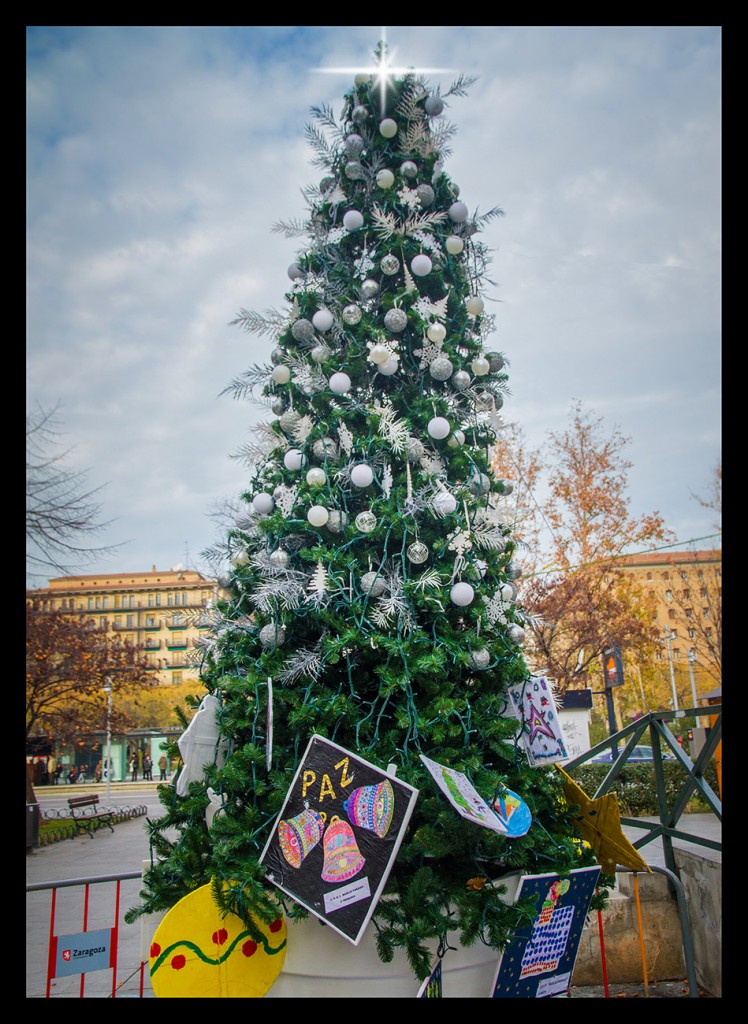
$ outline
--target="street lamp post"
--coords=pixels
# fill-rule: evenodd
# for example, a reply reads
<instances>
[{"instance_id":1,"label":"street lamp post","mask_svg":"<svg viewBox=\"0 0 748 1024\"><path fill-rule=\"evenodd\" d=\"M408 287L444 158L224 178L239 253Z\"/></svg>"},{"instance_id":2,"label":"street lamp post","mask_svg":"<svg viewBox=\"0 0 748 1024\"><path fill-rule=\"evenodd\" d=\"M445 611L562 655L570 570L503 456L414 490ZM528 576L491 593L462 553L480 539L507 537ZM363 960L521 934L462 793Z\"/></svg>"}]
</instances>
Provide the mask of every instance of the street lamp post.
<instances>
[{"instance_id":1,"label":"street lamp post","mask_svg":"<svg viewBox=\"0 0 748 1024\"><path fill-rule=\"evenodd\" d=\"M692 649L688 651L688 659L689 671L693 703L693 707L696 708L698 701L695 683L694 672L694 665L697 659L696 651Z\"/></svg>"},{"instance_id":2,"label":"street lamp post","mask_svg":"<svg viewBox=\"0 0 748 1024\"><path fill-rule=\"evenodd\" d=\"M110 795L111 773L112 769L111 760L111 721L112 699L112 688L111 681L108 681L103 690L107 695L106 743L106 801L108 806L110 799Z\"/></svg>"},{"instance_id":3,"label":"street lamp post","mask_svg":"<svg viewBox=\"0 0 748 1024\"><path fill-rule=\"evenodd\" d=\"M667 653L671 683L673 706L673 710L677 712L679 710L675 678L673 663L670 644L671 636L669 628L667 626L665 634L665 640L667 649Z\"/></svg>"}]
</instances>

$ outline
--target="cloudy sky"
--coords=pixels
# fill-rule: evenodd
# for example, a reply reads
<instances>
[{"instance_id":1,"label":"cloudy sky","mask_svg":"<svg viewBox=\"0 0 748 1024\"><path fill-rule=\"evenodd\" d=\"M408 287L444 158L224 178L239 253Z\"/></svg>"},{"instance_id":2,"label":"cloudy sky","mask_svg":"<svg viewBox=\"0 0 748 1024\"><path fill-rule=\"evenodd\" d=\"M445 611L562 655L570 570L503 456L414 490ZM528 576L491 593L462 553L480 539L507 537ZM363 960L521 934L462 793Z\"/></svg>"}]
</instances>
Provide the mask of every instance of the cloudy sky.
<instances>
[{"instance_id":1,"label":"cloudy sky","mask_svg":"<svg viewBox=\"0 0 748 1024\"><path fill-rule=\"evenodd\" d=\"M102 519L113 521L95 542L123 546L86 567L85 572L165 570L179 563L205 569L199 554L219 539L214 510L243 490L249 472L229 456L248 440L263 410L220 394L244 369L268 361L272 341L229 325L240 309L284 308L288 266L304 242L272 232L274 223L306 215L302 188L320 181L304 133L312 105L329 104L337 115L354 76L320 69L366 66L384 31L395 63L437 70L426 77L446 90L460 73L479 76L465 98L451 98L445 115L458 128L446 169L472 212L501 207L506 215L490 222L481 239L495 251L487 307L497 318L495 344L510 360L510 391L504 412L535 444L566 425L575 399L629 439L631 515L660 512L682 543L716 547L714 516L694 499L708 493L721 453L721 36L720 26L76 26L27 28L27 409L57 407L62 445L73 448L67 465L86 471L89 486L101 486Z\"/></svg>"}]
</instances>

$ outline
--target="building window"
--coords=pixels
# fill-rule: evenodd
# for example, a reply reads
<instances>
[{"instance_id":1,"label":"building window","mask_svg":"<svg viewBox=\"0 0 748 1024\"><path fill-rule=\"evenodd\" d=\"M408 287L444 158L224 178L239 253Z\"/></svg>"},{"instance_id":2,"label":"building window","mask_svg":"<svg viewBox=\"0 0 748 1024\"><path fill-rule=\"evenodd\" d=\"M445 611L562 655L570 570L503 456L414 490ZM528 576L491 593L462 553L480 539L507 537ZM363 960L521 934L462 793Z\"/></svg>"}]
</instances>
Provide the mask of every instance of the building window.
<instances>
[{"instance_id":1,"label":"building window","mask_svg":"<svg viewBox=\"0 0 748 1024\"><path fill-rule=\"evenodd\" d=\"M128 614L126 617L126 628L135 628L135 616L132 614Z\"/></svg>"},{"instance_id":2,"label":"building window","mask_svg":"<svg viewBox=\"0 0 748 1024\"><path fill-rule=\"evenodd\" d=\"M93 598L89 597L88 600L88 609L93 611L94 607L94 602Z\"/></svg>"},{"instance_id":3,"label":"building window","mask_svg":"<svg viewBox=\"0 0 748 1024\"><path fill-rule=\"evenodd\" d=\"M675 612L673 609L669 609L667 615L668 613L668 618L670 621L674 621L676 616L675 617Z\"/></svg>"},{"instance_id":4,"label":"building window","mask_svg":"<svg viewBox=\"0 0 748 1024\"><path fill-rule=\"evenodd\" d=\"M167 597L167 604L169 607L173 606L174 602L174 597L172 594L168 594Z\"/></svg>"},{"instance_id":5,"label":"building window","mask_svg":"<svg viewBox=\"0 0 748 1024\"><path fill-rule=\"evenodd\" d=\"M712 635L712 631L711 627L706 627L704 632L707 639L711 641Z\"/></svg>"},{"instance_id":6,"label":"building window","mask_svg":"<svg viewBox=\"0 0 748 1024\"><path fill-rule=\"evenodd\" d=\"M688 620L691 620L693 617L693 612L692 608L689 607L685 609L685 615Z\"/></svg>"},{"instance_id":7,"label":"building window","mask_svg":"<svg viewBox=\"0 0 748 1024\"><path fill-rule=\"evenodd\" d=\"M172 684L176 686L182 685L183 679L183 673L179 672L174 672L171 677Z\"/></svg>"},{"instance_id":8,"label":"building window","mask_svg":"<svg viewBox=\"0 0 748 1024\"><path fill-rule=\"evenodd\" d=\"M704 607L702 610L703 618L707 620L710 618L710 611L708 607Z\"/></svg>"},{"instance_id":9,"label":"building window","mask_svg":"<svg viewBox=\"0 0 748 1024\"><path fill-rule=\"evenodd\" d=\"M697 572L697 576L699 580L703 580L704 577L703 570L698 570Z\"/></svg>"},{"instance_id":10,"label":"building window","mask_svg":"<svg viewBox=\"0 0 748 1024\"><path fill-rule=\"evenodd\" d=\"M684 600L688 600L690 597L690 590L686 588L682 591L682 596Z\"/></svg>"},{"instance_id":11,"label":"building window","mask_svg":"<svg viewBox=\"0 0 748 1024\"><path fill-rule=\"evenodd\" d=\"M708 595L707 588L703 586L700 590L700 595L702 599L706 599Z\"/></svg>"},{"instance_id":12,"label":"building window","mask_svg":"<svg viewBox=\"0 0 748 1024\"><path fill-rule=\"evenodd\" d=\"M176 612L172 615L171 624L174 627L180 627L185 625L184 615L180 612Z\"/></svg>"},{"instance_id":13,"label":"building window","mask_svg":"<svg viewBox=\"0 0 748 1024\"><path fill-rule=\"evenodd\" d=\"M102 608L104 609L108 609L108 599L105 595L102 599Z\"/></svg>"},{"instance_id":14,"label":"building window","mask_svg":"<svg viewBox=\"0 0 748 1024\"><path fill-rule=\"evenodd\" d=\"M669 572L663 572L662 575L663 580L669 581L670 577L670 576Z\"/></svg>"},{"instance_id":15,"label":"building window","mask_svg":"<svg viewBox=\"0 0 748 1024\"><path fill-rule=\"evenodd\" d=\"M669 602L673 600L673 596L672 592L669 588L665 593L665 599Z\"/></svg>"},{"instance_id":16,"label":"building window","mask_svg":"<svg viewBox=\"0 0 748 1024\"><path fill-rule=\"evenodd\" d=\"M672 654L675 661L679 661L681 658L681 653L679 649L677 648L673 648Z\"/></svg>"},{"instance_id":17,"label":"building window","mask_svg":"<svg viewBox=\"0 0 748 1024\"><path fill-rule=\"evenodd\" d=\"M685 581L688 579L688 575L685 571L681 571L680 576L683 581Z\"/></svg>"},{"instance_id":18,"label":"building window","mask_svg":"<svg viewBox=\"0 0 748 1024\"><path fill-rule=\"evenodd\" d=\"M696 630L693 628L689 628L688 631L688 635L691 640L695 639L696 634Z\"/></svg>"},{"instance_id":19,"label":"building window","mask_svg":"<svg viewBox=\"0 0 748 1024\"><path fill-rule=\"evenodd\" d=\"M161 603L161 595L156 593L155 598L155 603L157 607L160 607Z\"/></svg>"},{"instance_id":20,"label":"building window","mask_svg":"<svg viewBox=\"0 0 748 1024\"><path fill-rule=\"evenodd\" d=\"M646 579L647 581L651 581L653 579L653 575L651 571L647 571L646 574Z\"/></svg>"},{"instance_id":21,"label":"building window","mask_svg":"<svg viewBox=\"0 0 748 1024\"><path fill-rule=\"evenodd\" d=\"M661 650L657 650L655 653L656 660L658 661L662 661L663 659L663 654Z\"/></svg>"},{"instance_id":22,"label":"building window","mask_svg":"<svg viewBox=\"0 0 748 1024\"><path fill-rule=\"evenodd\" d=\"M156 623L155 617L151 616L147 616L146 619L146 626L149 627L155 627Z\"/></svg>"},{"instance_id":23,"label":"building window","mask_svg":"<svg viewBox=\"0 0 748 1024\"><path fill-rule=\"evenodd\" d=\"M188 601L188 596L186 592L183 592L181 596L181 601L182 605L187 605Z\"/></svg>"}]
</instances>

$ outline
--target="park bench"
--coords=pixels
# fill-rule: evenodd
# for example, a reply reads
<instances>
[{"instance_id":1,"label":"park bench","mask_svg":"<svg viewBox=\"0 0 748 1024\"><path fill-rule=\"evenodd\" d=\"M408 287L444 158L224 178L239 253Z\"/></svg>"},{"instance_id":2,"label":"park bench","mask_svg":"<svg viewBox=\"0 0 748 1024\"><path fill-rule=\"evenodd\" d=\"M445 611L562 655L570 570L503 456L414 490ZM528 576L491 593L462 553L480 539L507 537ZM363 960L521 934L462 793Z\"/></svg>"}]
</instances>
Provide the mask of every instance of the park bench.
<instances>
[{"instance_id":1,"label":"park bench","mask_svg":"<svg viewBox=\"0 0 748 1024\"><path fill-rule=\"evenodd\" d=\"M67 801L73 820L80 831L86 833L92 838L95 831L102 825L107 827L114 833L111 820L115 812L109 810L98 810L99 804L99 798L95 793L90 795L70 797Z\"/></svg>"}]
</instances>

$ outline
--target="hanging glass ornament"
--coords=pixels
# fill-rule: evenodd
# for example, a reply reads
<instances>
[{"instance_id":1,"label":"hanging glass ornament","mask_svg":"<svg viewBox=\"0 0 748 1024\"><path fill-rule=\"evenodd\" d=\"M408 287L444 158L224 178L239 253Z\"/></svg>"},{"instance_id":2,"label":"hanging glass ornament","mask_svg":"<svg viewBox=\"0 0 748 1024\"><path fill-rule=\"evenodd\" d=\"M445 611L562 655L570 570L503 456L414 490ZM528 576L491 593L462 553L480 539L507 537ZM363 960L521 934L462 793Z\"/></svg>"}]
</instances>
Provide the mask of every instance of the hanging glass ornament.
<instances>
[{"instance_id":1,"label":"hanging glass ornament","mask_svg":"<svg viewBox=\"0 0 748 1024\"><path fill-rule=\"evenodd\" d=\"M323 460L328 459L333 460L338 458L339 450L337 443L331 438L322 438L314 442L313 447L313 453L319 459Z\"/></svg>"},{"instance_id":2,"label":"hanging glass ornament","mask_svg":"<svg viewBox=\"0 0 748 1024\"><path fill-rule=\"evenodd\" d=\"M505 364L503 356L499 353L495 352L490 352L485 354L489 362L490 372L493 373L498 373L503 369Z\"/></svg>"},{"instance_id":3,"label":"hanging glass ornament","mask_svg":"<svg viewBox=\"0 0 748 1024\"><path fill-rule=\"evenodd\" d=\"M427 560L429 556L429 550L426 545L419 541L415 541L407 548L406 553L409 560L415 564L421 564Z\"/></svg>"},{"instance_id":4,"label":"hanging glass ornament","mask_svg":"<svg viewBox=\"0 0 748 1024\"><path fill-rule=\"evenodd\" d=\"M312 323L308 319L301 318L294 321L291 328L291 332L294 339L300 342L310 342L314 337L314 328Z\"/></svg>"},{"instance_id":5,"label":"hanging glass ornament","mask_svg":"<svg viewBox=\"0 0 748 1024\"><path fill-rule=\"evenodd\" d=\"M400 262L398 258L392 254L387 254L382 259L380 263L380 268L385 275L391 276L397 273L400 268Z\"/></svg>"},{"instance_id":6,"label":"hanging glass ornament","mask_svg":"<svg viewBox=\"0 0 748 1024\"><path fill-rule=\"evenodd\" d=\"M334 320L333 314L329 309L321 308L315 312L312 318L312 324L316 330L324 333L329 330L333 326Z\"/></svg>"},{"instance_id":7,"label":"hanging glass ornament","mask_svg":"<svg viewBox=\"0 0 748 1024\"><path fill-rule=\"evenodd\" d=\"M234 554L231 559L233 565L238 568L247 564L249 559L248 553L244 548Z\"/></svg>"},{"instance_id":8,"label":"hanging glass ornament","mask_svg":"<svg viewBox=\"0 0 748 1024\"><path fill-rule=\"evenodd\" d=\"M381 595L385 589L385 583L379 574L374 571L370 571L361 576L360 585L362 591L370 596L375 597Z\"/></svg>"},{"instance_id":9,"label":"hanging glass ornament","mask_svg":"<svg viewBox=\"0 0 748 1024\"><path fill-rule=\"evenodd\" d=\"M512 624L507 631L509 637L515 644L519 645L523 644L525 637L525 631L518 624Z\"/></svg>"},{"instance_id":10,"label":"hanging glass ornament","mask_svg":"<svg viewBox=\"0 0 748 1024\"><path fill-rule=\"evenodd\" d=\"M390 356L386 362L377 366L377 372L386 376L390 376L396 373L399 368L399 362L398 358L394 356Z\"/></svg>"},{"instance_id":11,"label":"hanging glass ornament","mask_svg":"<svg viewBox=\"0 0 748 1024\"><path fill-rule=\"evenodd\" d=\"M284 352L281 348L277 347L271 351L270 358L272 364L276 365L280 364L284 356Z\"/></svg>"},{"instance_id":12,"label":"hanging glass ornament","mask_svg":"<svg viewBox=\"0 0 748 1024\"><path fill-rule=\"evenodd\" d=\"M465 301L465 307L469 314L476 316L480 315L484 309L484 301L478 296L469 296Z\"/></svg>"},{"instance_id":13,"label":"hanging glass ornament","mask_svg":"<svg viewBox=\"0 0 748 1024\"><path fill-rule=\"evenodd\" d=\"M255 512L259 515L267 515L273 512L275 505L274 497L266 492L260 492L252 499L252 506Z\"/></svg>"},{"instance_id":14,"label":"hanging glass ornament","mask_svg":"<svg viewBox=\"0 0 748 1024\"><path fill-rule=\"evenodd\" d=\"M395 175L390 169L384 168L377 173L376 178L376 182L379 187L385 190L391 189L395 181Z\"/></svg>"},{"instance_id":15,"label":"hanging glass ornament","mask_svg":"<svg viewBox=\"0 0 748 1024\"><path fill-rule=\"evenodd\" d=\"M465 607L472 603L475 595L473 587L469 584L464 582L458 582L451 587L450 596L452 603L460 607Z\"/></svg>"},{"instance_id":16,"label":"hanging glass ornament","mask_svg":"<svg viewBox=\"0 0 748 1024\"><path fill-rule=\"evenodd\" d=\"M285 384L290 380L291 374L290 369L286 364L281 364L274 367L273 371L271 373L271 377L274 382L278 384Z\"/></svg>"},{"instance_id":17,"label":"hanging glass ornament","mask_svg":"<svg viewBox=\"0 0 748 1024\"><path fill-rule=\"evenodd\" d=\"M332 354L330 349L325 343L320 343L312 348L310 355L311 358L315 363L320 364L324 363Z\"/></svg>"},{"instance_id":18,"label":"hanging glass ornament","mask_svg":"<svg viewBox=\"0 0 748 1024\"><path fill-rule=\"evenodd\" d=\"M320 527L325 526L329 520L329 512L324 506L316 505L310 508L307 513L307 518L311 526Z\"/></svg>"},{"instance_id":19,"label":"hanging glass ornament","mask_svg":"<svg viewBox=\"0 0 748 1024\"><path fill-rule=\"evenodd\" d=\"M275 415L280 416L287 408L288 404L286 400L283 396L275 396L271 403L271 410Z\"/></svg>"},{"instance_id":20,"label":"hanging glass ornament","mask_svg":"<svg viewBox=\"0 0 748 1024\"><path fill-rule=\"evenodd\" d=\"M444 109L444 101L437 95L432 95L427 97L424 103L424 108L427 114L432 117L440 116Z\"/></svg>"},{"instance_id":21,"label":"hanging glass ornament","mask_svg":"<svg viewBox=\"0 0 748 1024\"><path fill-rule=\"evenodd\" d=\"M386 328L394 333L402 332L407 325L408 320L406 311L397 307L395 307L387 311L384 317L384 323Z\"/></svg>"},{"instance_id":22,"label":"hanging glass ornament","mask_svg":"<svg viewBox=\"0 0 748 1024\"><path fill-rule=\"evenodd\" d=\"M467 206L462 201L458 201L449 206L448 214L451 220L456 223L462 223L467 220L468 214L469 212Z\"/></svg>"},{"instance_id":23,"label":"hanging glass ornament","mask_svg":"<svg viewBox=\"0 0 748 1024\"><path fill-rule=\"evenodd\" d=\"M381 121L379 128L380 134L385 138L392 138L396 135L398 128L397 124L392 118L386 118Z\"/></svg>"},{"instance_id":24,"label":"hanging glass ornament","mask_svg":"<svg viewBox=\"0 0 748 1024\"><path fill-rule=\"evenodd\" d=\"M514 562L510 561L505 569L505 574L508 580L513 581L517 579L521 576L522 572L521 568Z\"/></svg>"},{"instance_id":25,"label":"hanging glass ornament","mask_svg":"<svg viewBox=\"0 0 748 1024\"><path fill-rule=\"evenodd\" d=\"M358 124L362 123L368 118L369 114L368 109L364 106L359 104L353 108L352 115L352 120Z\"/></svg>"},{"instance_id":26,"label":"hanging glass ornament","mask_svg":"<svg viewBox=\"0 0 748 1024\"><path fill-rule=\"evenodd\" d=\"M466 390L471 385L471 377L466 371L460 370L453 375L450 382L454 389L460 391Z\"/></svg>"},{"instance_id":27,"label":"hanging glass ornament","mask_svg":"<svg viewBox=\"0 0 748 1024\"><path fill-rule=\"evenodd\" d=\"M445 326L439 322L432 322L427 329L427 337L435 344L442 344L446 337L447 332Z\"/></svg>"},{"instance_id":28,"label":"hanging glass ornament","mask_svg":"<svg viewBox=\"0 0 748 1024\"><path fill-rule=\"evenodd\" d=\"M409 178L415 178L418 172L417 166L414 161L406 160L401 165L400 170L402 175Z\"/></svg>"},{"instance_id":29,"label":"hanging glass ornament","mask_svg":"<svg viewBox=\"0 0 748 1024\"><path fill-rule=\"evenodd\" d=\"M319 187L320 193L324 195L328 191L335 186L336 182L334 177L328 175L323 178L320 182Z\"/></svg>"},{"instance_id":30,"label":"hanging glass ornament","mask_svg":"<svg viewBox=\"0 0 748 1024\"><path fill-rule=\"evenodd\" d=\"M490 372L490 361L483 356L478 356L472 360L471 369L476 376L484 376Z\"/></svg>"},{"instance_id":31,"label":"hanging glass ornament","mask_svg":"<svg viewBox=\"0 0 748 1024\"><path fill-rule=\"evenodd\" d=\"M360 290L363 298L368 300L377 296L379 292L379 286L378 282L372 279L365 279L362 284Z\"/></svg>"},{"instance_id":32,"label":"hanging glass ornament","mask_svg":"<svg viewBox=\"0 0 748 1024\"><path fill-rule=\"evenodd\" d=\"M345 138L344 145L346 152L356 155L360 154L364 148L364 140L358 133L352 133Z\"/></svg>"},{"instance_id":33,"label":"hanging glass ornament","mask_svg":"<svg viewBox=\"0 0 748 1024\"><path fill-rule=\"evenodd\" d=\"M368 358L372 362L378 365L384 364L390 356L390 350L384 345L377 344L370 349Z\"/></svg>"},{"instance_id":34,"label":"hanging glass ornament","mask_svg":"<svg viewBox=\"0 0 748 1024\"><path fill-rule=\"evenodd\" d=\"M427 428L429 435L436 440L441 440L445 438L449 435L451 428L448 420L444 417L436 416L429 421Z\"/></svg>"},{"instance_id":35,"label":"hanging glass ornament","mask_svg":"<svg viewBox=\"0 0 748 1024\"><path fill-rule=\"evenodd\" d=\"M358 463L351 468L350 475L351 481L356 487L364 488L370 485L373 481L373 470L367 463Z\"/></svg>"},{"instance_id":36,"label":"hanging glass ornament","mask_svg":"<svg viewBox=\"0 0 748 1024\"><path fill-rule=\"evenodd\" d=\"M475 396L474 403L477 411L490 413L501 408L503 401L500 396L494 396L491 392L485 391L481 391Z\"/></svg>"},{"instance_id":37,"label":"hanging glass ornament","mask_svg":"<svg viewBox=\"0 0 748 1024\"><path fill-rule=\"evenodd\" d=\"M287 551L281 549L277 549L270 554L269 559L274 568L281 569L287 568L290 562L290 557Z\"/></svg>"},{"instance_id":38,"label":"hanging glass ornament","mask_svg":"<svg viewBox=\"0 0 748 1024\"><path fill-rule=\"evenodd\" d=\"M452 375L453 369L453 365L449 359L444 355L438 355L429 365L429 372L432 378L439 381L447 380Z\"/></svg>"},{"instance_id":39,"label":"hanging glass ornament","mask_svg":"<svg viewBox=\"0 0 748 1024\"><path fill-rule=\"evenodd\" d=\"M348 325L352 326L356 324L361 320L362 314L361 308L355 304L350 304L345 306L342 313L342 320Z\"/></svg>"},{"instance_id":40,"label":"hanging glass ornament","mask_svg":"<svg viewBox=\"0 0 748 1024\"><path fill-rule=\"evenodd\" d=\"M329 510L329 516L326 524L331 533L337 534L340 533L347 525L349 520L347 514L338 510Z\"/></svg>"},{"instance_id":41,"label":"hanging glass ornament","mask_svg":"<svg viewBox=\"0 0 748 1024\"><path fill-rule=\"evenodd\" d=\"M428 275L431 271L433 266L431 259L427 255L422 253L413 258L410 265L411 270L413 274L420 277Z\"/></svg>"},{"instance_id":42,"label":"hanging glass ornament","mask_svg":"<svg viewBox=\"0 0 748 1024\"><path fill-rule=\"evenodd\" d=\"M472 667L478 670L483 670L487 668L491 659L489 651L485 649L481 649L470 652L470 662Z\"/></svg>"},{"instance_id":43,"label":"hanging glass ornament","mask_svg":"<svg viewBox=\"0 0 748 1024\"><path fill-rule=\"evenodd\" d=\"M344 173L349 180L359 180L363 178L365 173L361 164L356 160L352 160L347 162L344 169Z\"/></svg>"},{"instance_id":44,"label":"hanging glass ornament","mask_svg":"<svg viewBox=\"0 0 748 1024\"><path fill-rule=\"evenodd\" d=\"M435 512L440 515L448 515L455 511L457 504L456 498L449 492L440 490L431 501L431 505Z\"/></svg>"},{"instance_id":45,"label":"hanging glass ornament","mask_svg":"<svg viewBox=\"0 0 748 1024\"><path fill-rule=\"evenodd\" d=\"M375 528L377 524L377 520L374 514L370 510L365 510L357 515L355 521L356 528L361 532L367 534L372 532Z\"/></svg>"},{"instance_id":46,"label":"hanging glass ornament","mask_svg":"<svg viewBox=\"0 0 748 1024\"><path fill-rule=\"evenodd\" d=\"M307 483L311 486L317 488L324 486L327 481L327 476L324 470L320 467L313 467L307 471L306 477Z\"/></svg>"},{"instance_id":47,"label":"hanging glass ornament","mask_svg":"<svg viewBox=\"0 0 748 1024\"><path fill-rule=\"evenodd\" d=\"M284 455L284 464L287 469L291 471L299 471L306 463L306 458L299 449L291 448Z\"/></svg>"},{"instance_id":48,"label":"hanging glass ornament","mask_svg":"<svg viewBox=\"0 0 748 1024\"><path fill-rule=\"evenodd\" d=\"M351 231L356 230L363 226L364 220L363 215L357 210L348 210L343 217L343 224L347 231Z\"/></svg>"},{"instance_id":49,"label":"hanging glass ornament","mask_svg":"<svg viewBox=\"0 0 748 1024\"><path fill-rule=\"evenodd\" d=\"M261 628L259 636L263 646L270 648L282 645L285 640L285 629L280 625L272 624L268 624Z\"/></svg>"},{"instance_id":50,"label":"hanging glass ornament","mask_svg":"<svg viewBox=\"0 0 748 1024\"><path fill-rule=\"evenodd\" d=\"M445 246L448 252L452 255L456 255L463 251L464 245L463 239L456 235L452 235L447 238L445 242Z\"/></svg>"},{"instance_id":51,"label":"hanging glass ornament","mask_svg":"<svg viewBox=\"0 0 748 1024\"><path fill-rule=\"evenodd\" d=\"M475 559L472 564L472 566L477 575L479 579L484 579L488 570L488 563L481 559Z\"/></svg>"},{"instance_id":52,"label":"hanging glass ornament","mask_svg":"<svg viewBox=\"0 0 748 1024\"><path fill-rule=\"evenodd\" d=\"M457 448L462 446L465 442L465 433L457 428L450 436L448 440L448 445L452 448Z\"/></svg>"},{"instance_id":53,"label":"hanging glass ornament","mask_svg":"<svg viewBox=\"0 0 748 1024\"><path fill-rule=\"evenodd\" d=\"M422 206L429 206L435 201L435 193L433 188L427 184L421 184L416 189L416 193L420 201Z\"/></svg>"},{"instance_id":54,"label":"hanging glass ornament","mask_svg":"<svg viewBox=\"0 0 748 1024\"><path fill-rule=\"evenodd\" d=\"M279 421L281 427L285 432L290 434L298 424L301 418L298 412L293 409L288 409L280 416Z\"/></svg>"},{"instance_id":55,"label":"hanging glass ornament","mask_svg":"<svg viewBox=\"0 0 748 1024\"><path fill-rule=\"evenodd\" d=\"M341 395L346 394L350 389L352 385L350 377L341 371L332 375L329 380L330 389L335 393Z\"/></svg>"}]
</instances>

